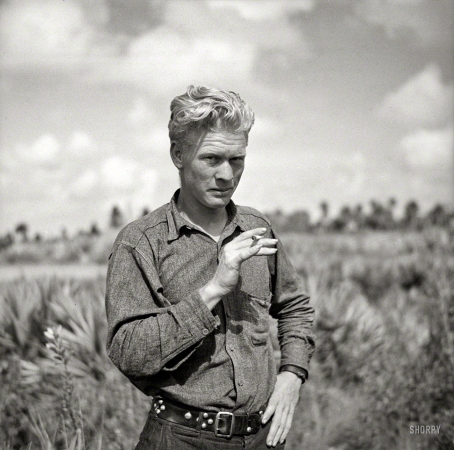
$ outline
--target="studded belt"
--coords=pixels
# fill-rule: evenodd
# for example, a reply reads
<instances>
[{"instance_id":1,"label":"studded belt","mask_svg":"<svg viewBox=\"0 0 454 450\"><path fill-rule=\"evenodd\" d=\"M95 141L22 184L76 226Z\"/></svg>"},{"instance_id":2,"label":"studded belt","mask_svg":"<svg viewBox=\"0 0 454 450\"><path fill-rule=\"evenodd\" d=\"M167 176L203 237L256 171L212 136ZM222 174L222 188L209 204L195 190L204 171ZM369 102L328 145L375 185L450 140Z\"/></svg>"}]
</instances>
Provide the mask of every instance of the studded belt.
<instances>
[{"instance_id":1,"label":"studded belt","mask_svg":"<svg viewBox=\"0 0 454 450\"><path fill-rule=\"evenodd\" d=\"M194 411L182 408L161 397L155 397L153 403L153 410L156 416L174 423L187 426L194 429L214 432L215 435L220 437L229 438L234 435L238 435L243 436L257 433L261 428L261 419L265 408L257 412L246 414L231 413L226 411L212 412Z\"/></svg>"}]
</instances>

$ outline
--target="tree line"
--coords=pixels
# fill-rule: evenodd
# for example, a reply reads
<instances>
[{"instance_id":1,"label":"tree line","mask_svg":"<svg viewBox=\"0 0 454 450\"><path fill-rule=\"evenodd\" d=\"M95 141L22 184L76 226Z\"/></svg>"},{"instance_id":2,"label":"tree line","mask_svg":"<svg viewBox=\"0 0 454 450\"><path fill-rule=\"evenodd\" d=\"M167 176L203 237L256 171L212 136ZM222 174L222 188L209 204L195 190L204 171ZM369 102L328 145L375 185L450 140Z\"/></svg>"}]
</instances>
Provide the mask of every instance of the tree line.
<instances>
[{"instance_id":1,"label":"tree line","mask_svg":"<svg viewBox=\"0 0 454 450\"><path fill-rule=\"evenodd\" d=\"M419 230L434 226L454 229L454 210L447 207L440 203L435 204L426 214L422 214L417 201L411 200L404 205L404 211L402 217L396 218L395 211L397 203L396 199L392 197L384 204L372 199L369 203L370 208L367 212L361 203L353 207L346 205L341 208L337 214L332 214L328 202L324 201L320 203L320 218L314 221L308 211L303 209L288 213L283 212L280 208L265 214L278 232L314 232L318 231L345 232L356 232L364 230L394 230L398 229ZM22 222L16 225L13 232L9 232L0 237L0 250L7 248L17 242L39 242L43 239L40 233L30 236L28 223ZM119 229L128 223L119 205L114 205L111 210L108 219L108 228L113 229ZM87 230L79 230L78 235L96 237L101 235L102 231L97 223L92 223ZM65 227L57 239L64 240L69 238ZM149 207L144 207L141 214L146 215L150 213Z\"/></svg>"},{"instance_id":2,"label":"tree line","mask_svg":"<svg viewBox=\"0 0 454 450\"><path fill-rule=\"evenodd\" d=\"M434 226L446 228L454 228L454 210L447 207L439 202L423 215L416 200L410 200L404 206L403 215L398 219L395 212L397 203L396 199L392 197L384 204L376 200L370 200L368 212L361 203L353 207L344 205L336 215L331 215L329 204L325 201L320 203L320 219L312 221L309 212L301 209L287 214L278 209L266 215L279 232L308 232L320 230L338 232L355 232L365 230L394 230L398 229L411 230L421 230L425 228Z\"/></svg>"}]
</instances>

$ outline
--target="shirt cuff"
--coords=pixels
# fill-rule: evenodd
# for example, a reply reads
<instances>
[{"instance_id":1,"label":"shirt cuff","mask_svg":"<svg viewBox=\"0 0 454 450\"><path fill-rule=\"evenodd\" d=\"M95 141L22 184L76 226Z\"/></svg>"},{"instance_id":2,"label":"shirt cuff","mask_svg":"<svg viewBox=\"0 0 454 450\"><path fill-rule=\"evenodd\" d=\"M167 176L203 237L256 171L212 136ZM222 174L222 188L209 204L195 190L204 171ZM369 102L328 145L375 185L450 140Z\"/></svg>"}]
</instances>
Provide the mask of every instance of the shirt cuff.
<instances>
[{"instance_id":1,"label":"shirt cuff","mask_svg":"<svg viewBox=\"0 0 454 450\"><path fill-rule=\"evenodd\" d=\"M309 367L310 353L309 349L306 346L306 342L302 339L294 339L291 341L286 343L281 349L281 356L280 367L287 365L292 365L303 369L308 372Z\"/></svg>"},{"instance_id":2,"label":"shirt cuff","mask_svg":"<svg viewBox=\"0 0 454 450\"><path fill-rule=\"evenodd\" d=\"M220 325L220 320L218 316L215 317L203 301L197 290L184 300L178 303L177 307L178 309L178 318L181 319L181 325L185 327L194 339L197 341L202 339L209 334Z\"/></svg>"},{"instance_id":3,"label":"shirt cuff","mask_svg":"<svg viewBox=\"0 0 454 450\"><path fill-rule=\"evenodd\" d=\"M281 365L279 372L280 373L284 371L289 371L296 374L300 373L304 376L303 383L309 378L307 370L301 367L291 364L287 364L285 365Z\"/></svg>"}]
</instances>

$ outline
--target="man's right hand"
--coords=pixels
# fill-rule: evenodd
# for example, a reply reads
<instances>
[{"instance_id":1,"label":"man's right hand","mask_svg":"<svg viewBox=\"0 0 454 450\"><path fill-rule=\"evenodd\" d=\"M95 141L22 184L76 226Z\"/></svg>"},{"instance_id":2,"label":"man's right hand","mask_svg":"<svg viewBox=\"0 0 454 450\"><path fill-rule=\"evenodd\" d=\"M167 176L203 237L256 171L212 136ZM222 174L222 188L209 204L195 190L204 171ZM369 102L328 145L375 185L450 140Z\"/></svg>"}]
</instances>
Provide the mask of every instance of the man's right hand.
<instances>
[{"instance_id":1,"label":"man's right hand","mask_svg":"<svg viewBox=\"0 0 454 450\"><path fill-rule=\"evenodd\" d=\"M262 237L266 232L266 228L256 228L242 233L222 248L220 255L218 267L212 279L203 287L199 291L202 299L211 311L221 298L231 292L235 287L238 282L241 265L245 260L255 256L266 256L275 254L277 251L276 245L278 239L267 239ZM253 236L260 238L254 241Z\"/></svg>"}]
</instances>

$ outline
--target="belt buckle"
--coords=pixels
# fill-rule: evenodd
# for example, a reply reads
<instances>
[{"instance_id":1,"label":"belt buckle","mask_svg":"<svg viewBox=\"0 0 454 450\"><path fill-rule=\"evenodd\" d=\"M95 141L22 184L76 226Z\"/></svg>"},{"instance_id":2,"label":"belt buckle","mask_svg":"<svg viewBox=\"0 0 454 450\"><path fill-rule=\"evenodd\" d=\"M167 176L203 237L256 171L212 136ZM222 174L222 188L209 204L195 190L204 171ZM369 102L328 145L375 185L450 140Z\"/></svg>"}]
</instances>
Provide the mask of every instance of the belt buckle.
<instances>
[{"instance_id":1,"label":"belt buckle","mask_svg":"<svg viewBox=\"0 0 454 450\"><path fill-rule=\"evenodd\" d=\"M233 433L235 418L233 413L224 411L221 411L216 414L214 426L214 432L215 436L219 436L221 437L228 438L232 437ZM219 429L219 422L220 418L222 415L226 416L230 416L231 418L230 432L227 434L221 433Z\"/></svg>"}]
</instances>

